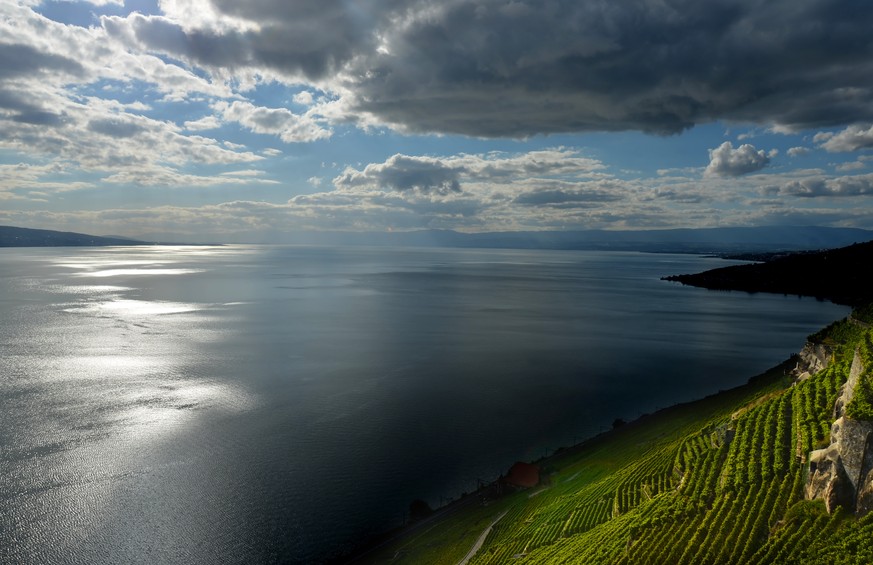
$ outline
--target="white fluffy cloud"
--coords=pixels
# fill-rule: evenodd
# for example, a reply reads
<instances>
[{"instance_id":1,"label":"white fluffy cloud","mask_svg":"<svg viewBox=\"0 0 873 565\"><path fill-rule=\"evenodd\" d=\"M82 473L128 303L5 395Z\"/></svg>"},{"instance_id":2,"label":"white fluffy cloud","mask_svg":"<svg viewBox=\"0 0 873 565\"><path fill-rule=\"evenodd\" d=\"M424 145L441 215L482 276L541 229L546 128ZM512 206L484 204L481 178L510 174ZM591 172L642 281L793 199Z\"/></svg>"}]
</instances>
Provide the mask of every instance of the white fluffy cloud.
<instances>
[{"instance_id":1,"label":"white fluffy cloud","mask_svg":"<svg viewBox=\"0 0 873 565\"><path fill-rule=\"evenodd\" d=\"M744 144L734 149L731 142L727 141L717 148L709 150L710 162L705 171L705 175L735 177L761 170L770 162L770 156L763 150L757 150L752 144Z\"/></svg>"},{"instance_id":2,"label":"white fluffy cloud","mask_svg":"<svg viewBox=\"0 0 873 565\"><path fill-rule=\"evenodd\" d=\"M873 125L864 125L854 124L835 134L828 132L824 135L820 134L816 134L815 141L821 142L821 147L830 152L850 152L866 148L873 148Z\"/></svg>"},{"instance_id":3,"label":"white fluffy cloud","mask_svg":"<svg viewBox=\"0 0 873 565\"><path fill-rule=\"evenodd\" d=\"M198 131L216 129L221 126L221 122L215 116L209 115L211 116L206 116L197 120L185 121L184 124L185 129L191 131Z\"/></svg>"},{"instance_id":4,"label":"white fluffy cloud","mask_svg":"<svg viewBox=\"0 0 873 565\"><path fill-rule=\"evenodd\" d=\"M308 142L329 138L333 132L322 127L308 114L298 115L284 108L271 108L257 107L248 102L240 101L227 102L221 101L213 105L225 121L236 122L256 133L278 135L282 141L287 143Z\"/></svg>"}]
</instances>

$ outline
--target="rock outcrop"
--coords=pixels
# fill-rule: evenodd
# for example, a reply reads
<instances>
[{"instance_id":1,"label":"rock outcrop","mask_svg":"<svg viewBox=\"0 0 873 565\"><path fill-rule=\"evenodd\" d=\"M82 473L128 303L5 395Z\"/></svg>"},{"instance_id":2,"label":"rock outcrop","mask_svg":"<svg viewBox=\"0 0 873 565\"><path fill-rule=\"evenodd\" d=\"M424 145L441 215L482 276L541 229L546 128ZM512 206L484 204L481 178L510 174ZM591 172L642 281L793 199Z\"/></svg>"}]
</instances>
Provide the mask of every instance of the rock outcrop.
<instances>
[{"instance_id":1,"label":"rock outcrop","mask_svg":"<svg viewBox=\"0 0 873 565\"><path fill-rule=\"evenodd\" d=\"M833 352L825 345L811 342L807 342L797 357L798 361L792 372L794 376L797 380L804 380L810 376L824 369L828 366Z\"/></svg>"},{"instance_id":2,"label":"rock outcrop","mask_svg":"<svg viewBox=\"0 0 873 565\"><path fill-rule=\"evenodd\" d=\"M850 375L839 396L834 409L834 422L831 428L830 445L826 448L811 452L809 459L809 471L806 488L806 498L822 498L825 502L828 512L833 512L838 505L861 516L873 509L873 427L873 422L850 419L845 414L846 406L850 403L860 376L865 371L860 358L856 351L851 368Z\"/></svg>"}]
</instances>

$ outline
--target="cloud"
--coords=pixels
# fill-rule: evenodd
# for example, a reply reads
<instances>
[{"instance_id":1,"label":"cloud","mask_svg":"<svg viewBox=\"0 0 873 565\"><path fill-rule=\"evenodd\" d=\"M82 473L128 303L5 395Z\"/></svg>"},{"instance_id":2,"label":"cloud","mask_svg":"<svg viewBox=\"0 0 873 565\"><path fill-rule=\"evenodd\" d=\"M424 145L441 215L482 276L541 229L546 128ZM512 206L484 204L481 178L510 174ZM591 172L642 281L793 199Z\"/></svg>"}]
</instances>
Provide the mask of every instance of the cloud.
<instances>
[{"instance_id":1,"label":"cloud","mask_svg":"<svg viewBox=\"0 0 873 565\"><path fill-rule=\"evenodd\" d=\"M312 104L314 100L313 95L308 91L303 91L296 93L293 97L294 102L301 105L308 106Z\"/></svg>"},{"instance_id":2,"label":"cloud","mask_svg":"<svg viewBox=\"0 0 873 565\"><path fill-rule=\"evenodd\" d=\"M81 1L89 3L95 6L104 6L108 5L123 6L124 4L124 0L81 0Z\"/></svg>"},{"instance_id":3,"label":"cloud","mask_svg":"<svg viewBox=\"0 0 873 565\"><path fill-rule=\"evenodd\" d=\"M667 134L719 119L747 122L785 131L873 121L873 67L867 54L873 44L873 10L852 0L775 0L764 4L751 0L724 2L633 0L618 3L607 0L536 2L532 0L433 3L422 0L306 1L164 0L160 16L105 17L100 21L107 34L137 51L161 53L221 76L233 76L244 82L257 76L324 89L339 95L342 102L331 106L335 119L388 125L403 131L457 133L482 137L523 137L539 133L630 130Z\"/></svg>"},{"instance_id":4,"label":"cloud","mask_svg":"<svg viewBox=\"0 0 873 565\"><path fill-rule=\"evenodd\" d=\"M710 176L720 176L735 177L761 170L770 162L770 156L763 150L757 150L753 145L744 144L734 149L731 142L727 141L715 149L709 150L710 156L710 162L703 174Z\"/></svg>"},{"instance_id":5,"label":"cloud","mask_svg":"<svg viewBox=\"0 0 873 565\"><path fill-rule=\"evenodd\" d=\"M513 203L524 206L541 206L561 208L577 208L581 207L588 208L606 203L619 201L627 196L624 190L611 190L598 182L577 183L563 182L554 182L550 183L543 183L536 187L520 194L513 199Z\"/></svg>"},{"instance_id":6,"label":"cloud","mask_svg":"<svg viewBox=\"0 0 873 565\"><path fill-rule=\"evenodd\" d=\"M778 190L779 194L806 198L823 197L853 197L869 195L873 195L873 174L836 177L830 178L819 176L796 180L783 184Z\"/></svg>"},{"instance_id":7,"label":"cloud","mask_svg":"<svg viewBox=\"0 0 873 565\"><path fill-rule=\"evenodd\" d=\"M214 116L210 115L197 120L185 121L184 124L185 129L192 131L198 131L216 129L221 126L221 122Z\"/></svg>"},{"instance_id":8,"label":"cloud","mask_svg":"<svg viewBox=\"0 0 873 565\"><path fill-rule=\"evenodd\" d=\"M5 122L0 147L34 156L45 156L74 163L92 171L112 171L158 166L182 167L192 164L222 165L260 160L264 158L248 151L236 151L223 147L214 139L196 135L186 135L173 123L120 111L120 105L114 102L92 97L73 100L62 92L47 88L32 97L35 104L54 107L56 115L64 117L49 123L18 120Z\"/></svg>"},{"instance_id":9,"label":"cloud","mask_svg":"<svg viewBox=\"0 0 873 565\"><path fill-rule=\"evenodd\" d=\"M530 151L515 155L508 155L498 152L485 155L463 155L452 158L451 162L465 171L472 178L492 179L498 177L538 176L551 177L564 177L595 176L606 167L598 160L582 156L577 150L559 147L552 149Z\"/></svg>"},{"instance_id":10,"label":"cloud","mask_svg":"<svg viewBox=\"0 0 873 565\"><path fill-rule=\"evenodd\" d=\"M575 149L561 147L515 154L496 152L481 154L459 154L439 157L396 154L385 161L356 168L348 167L333 180L335 190L292 198L294 206L306 206L313 218L329 213L334 222L339 210L346 212L353 206L366 211L369 221L376 217L376 210L385 215L386 225L399 227L440 228L468 230L565 229L569 226L618 226L612 222L630 221L631 217L644 218L645 225L651 225L657 212L668 215L669 211L659 202L644 202L645 189L637 182L612 178L599 161L585 157Z\"/></svg>"},{"instance_id":11,"label":"cloud","mask_svg":"<svg viewBox=\"0 0 873 565\"><path fill-rule=\"evenodd\" d=\"M398 191L414 190L442 194L462 191L462 182L471 183L508 184L523 179L538 178L543 179L592 177L605 167L597 160L581 156L577 151L560 147L553 149L534 151L513 155L497 152L481 155L461 154L443 158L396 154L382 163L371 163L362 170L348 168L334 180L334 185L341 190L379 190L386 189Z\"/></svg>"},{"instance_id":12,"label":"cloud","mask_svg":"<svg viewBox=\"0 0 873 565\"><path fill-rule=\"evenodd\" d=\"M873 125L864 125L854 124L835 134L826 133L825 135L817 134L814 139L817 142L821 142L821 147L830 152L849 152L867 148L873 148Z\"/></svg>"},{"instance_id":13,"label":"cloud","mask_svg":"<svg viewBox=\"0 0 873 565\"><path fill-rule=\"evenodd\" d=\"M712 119L733 119L768 125L774 123L807 128L819 123L848 123L873 114L869 58L855 56L871 45L872 10L859 10L848 2L831 3L813 0L769 2L764 9L750 1L706 3L683 1L667 3L643 0L618 3L594 0L585 2L524 3L529 10L525 18L511 17L491 3L449 3L411 15L384 36L386 49L354 64L356 72L346 84L356 97L352 105L402 129L414 131L442 131L482 136L521 136L545 132L630 129L671 134ZM826 31L831 21L848 35L839 37ZM810 19L822 27L810 28ZM851 9L853 20L844 16Z\"/></svg>"},{"instance_id":14,"label":"cloud","mask_svg":"<svg viewBox=\"0 0 873 565\"><path fill-rule=\"evenodd\" d=\"M266 171L255 169L247 169L241 170L228 171L221 173L222 176L241 177L258 177L264 175ZM275 182L274 180L269 182Z\"/></svg>"},{"instance_id":15,"label":"cloud","mask_svg":"<svg viewBox=\"0 0 873 565\"><path fill-rule=\"evenodd\" d=\"M726 225L759 225L795 222L873 227L873 213L852 198L820 208L813 196L851 196L861 199L873 194L873 175L833 178L816 169L736 177L700 176L698 171L676 171L671 175L629 179L612 176L603 164L569 147L519 153L458 154L442 156L396 155L384 161L349 167L334 179L334 187L312 184L313 193L298 195L282 203L241 200L197 207L157 206L145 209L63 212L40 211L37 216L0 207L0 223L42 225L51 221L54 228L87 231L82 226L108 233L142 234L159 231L186 234L190 239L234 241L274 241L286 231L323 230L383 231L387 225L397 229L449 229L472 231L657 228ZM122 170L102 180L103 184L180 187L277 183L259 169L242 167L210 176L186 173L154 163ZM31 165L0 166L0 194L0 199L39 199L41 194L64 189L59 179L68 172L58 163L39 167Z\"/></svg>"},{"instance_id":16,"label":"cloud","mask_svg":"<svg viewBox=\"0 0 873 565\"><path fill-rule=\"evenodd\" d=\"M0 200L17 199L26 200L41 199L48 193L73 191L93 187L92 183L80 181L73 181L68 178L67 172L61 164L37 165L23 163L16 164L0 164Z\"/></svg>"},{"instance_id":17,"label":"cloud","mask_svg":"<svg viewBox=\"0 0 873 565\"><path fill-rule=\"evenodd\" d=\"M90 174L111 173L112 179L143 178L142 170L154 175L149 184L186 179L204 183L203 179L195 175L189 179L179 169L194 165L216 166L257 161L264 157L236 148L224 147L216 140L188 133L173 122L140 114L153 108L141 101L130 101L130 92L148 93L162 104L203 95L224 97L233 95L231 89L152 54L131 50L109 36L104 28L64 25L36 13L23 4L1 3L0 9L0 104L0 149L61 164L64 170ZM192 128L210 125L208 117L189 124ZM42 182L53 191L59 190L53 183Z\"/></svg>"},{"instance_id":18,"label":"cloud","mask_svg":"<svg viewBox=\"0 0 873 565\"><path fill-rule=\"evenodd\" d=\"M51 73L59 73L68 77L82 77L85 73L83 66L78 62L63 55L43 52L30 45L18 43L4 43L0 47L0 80L23 76L33 76L34 73L43 75Z\"/></svg>"},{"instance_id":19,"label":"cloud","mask_svg":"<svg viewBox=\"0 0 873 565\"><path fill-rule=\"evenodd\" d=\"M864 168L868 165L864 161L856 160L857 161L846 162L835 165L835 170L839 172L845 172L856 171Z\"/></svg>"},{"instance_id":20,"label":"cloud","mask_svg":"<svg viewBox=\"0 0 873 565\"><path fill-rule=\"evenodd\" d=\"M101 179L107 183L142 186L163 186L179 188L231 185L279 184L276 180L257 178L261 171L232 171L218 175L207 176L182 173L172 169L163 167L150 167L146 166L116 173Z\"/></svg>"},{"instance_id":21,"label":"cloud","mask_svg":"<svg viewBox=\"0 0 873 565\"><path fill-rule=\"evenodd\" d=\"M116 138L126 138L133 137L143 132L147 129L141 125L129 120L119 117L109 118L93 119L87 123L87 129L93 132Z\"/></svg>"},{"instance_id":22,"label":"cloud","mask_svg":"<svg viewBox=\"0 0 873 565\"><path fill-rule=\"evenodd\" d=\"M334 179L334 185L341 190L368 189L387 189L399 191L408 191L413 190L443 194L461 191L459 179L459 170L450 166L435 158L410 156L395 154L383 163L367 165L361 172L350 168Z\"/></svg>"},{"instance_id":23,"label":"cloud","mask_svg":"<svg viewBox=\"0 0 873 565\"><path fill-rule=\"evenodd\" d=\"M797 147L792 147L787 150L787 155L792 158L807 154L810 150L809 148L800 146L795 146Z\"/></svg>"},{"instance_id":24,"label":"cloud","mask_svg":"<svg viewBox=\"0 0 873 565\"><path fill-rule=\"evenodd\" d=\"M298 115L284 108L273 108L257 107L248 102L236 101L229 103L221 101L215 104L216 110L220 112L224 120L238 123L256 133L278 135L285 143L308 142L329 138L332 134L330 130L323 128L309 115Z\"/></svg>"},{"instance_id":25,"label":"cloud","mask_svg":"<svg viewBox=\"0 0 873 565\"><path fill-rule=\"evenodd\" d=\"M176 0L161 5L165 15L147 15L133 13L125 17L105 16L101 19L103 27L114 37L139 49L166 53L194 65L216 69L258 68L292 80L303 78L316 80L335 74L362 49L371 49L375 43L374 20L389 17L384 5L392 2L369 1L355 7L339 0L296 0L292 2L265 0L244 3L221 0Z\"/></svg>"}]
</instances>

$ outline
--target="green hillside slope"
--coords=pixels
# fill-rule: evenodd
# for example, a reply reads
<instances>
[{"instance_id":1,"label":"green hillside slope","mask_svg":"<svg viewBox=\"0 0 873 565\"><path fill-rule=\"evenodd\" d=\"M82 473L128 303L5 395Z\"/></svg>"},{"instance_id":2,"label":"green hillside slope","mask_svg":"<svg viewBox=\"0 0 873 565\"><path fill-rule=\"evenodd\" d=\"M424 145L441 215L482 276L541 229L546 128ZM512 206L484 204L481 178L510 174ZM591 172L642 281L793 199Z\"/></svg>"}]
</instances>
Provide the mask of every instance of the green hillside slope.
<instances>
[{"instance_id":1,"label":"green hillside slope","mask_svg":"<svg viewBox=\"0 0 873 565\"><path fill-rule=\"evenodd\" d=\"M467 564L636 563L873 563L873 513L861 518L844 509L828 514L821 500L804 500L809 451L828 445L834 406L857 350L870 368L871 317L869 308L810 337L827 353L827 367L800 381L790 373L799 360L793 359L744 385L701 400L660 411L540 462L548 485L461 508L360 557L355 563L408 563ZM482 544L471 557L478 540Z\"/></svg>"}]
</instances>

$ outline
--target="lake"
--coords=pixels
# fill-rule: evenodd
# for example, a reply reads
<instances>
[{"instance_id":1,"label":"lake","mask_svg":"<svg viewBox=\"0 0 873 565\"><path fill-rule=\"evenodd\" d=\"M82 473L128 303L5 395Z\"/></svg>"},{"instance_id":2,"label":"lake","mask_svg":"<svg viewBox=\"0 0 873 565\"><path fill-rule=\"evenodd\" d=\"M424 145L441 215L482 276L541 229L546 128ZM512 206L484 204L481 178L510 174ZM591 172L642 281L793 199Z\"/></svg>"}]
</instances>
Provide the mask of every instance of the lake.
<instances>
[{"instance_id":1,"label":"lake","mask_svg":"<svg viewBox=\"0 0 873 565\"><path fill-rule=\"evenodd\" d=\"M434 506L506 471L514 461L535 459L607 428L615 418L633 419L643 413L735 386L800 350L807 335L849 312L848 308L797 297L707 291L658 280L664 275L693 272L730 264L723 260L684 255L565 251L224 246L214 247L60 248L0 249L0 563L309 563L347 547L363 536L401 523L412 499L423 498Z\"/></svg>"}]
</instances>

